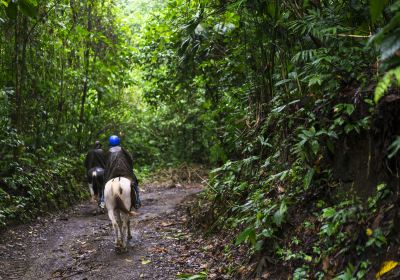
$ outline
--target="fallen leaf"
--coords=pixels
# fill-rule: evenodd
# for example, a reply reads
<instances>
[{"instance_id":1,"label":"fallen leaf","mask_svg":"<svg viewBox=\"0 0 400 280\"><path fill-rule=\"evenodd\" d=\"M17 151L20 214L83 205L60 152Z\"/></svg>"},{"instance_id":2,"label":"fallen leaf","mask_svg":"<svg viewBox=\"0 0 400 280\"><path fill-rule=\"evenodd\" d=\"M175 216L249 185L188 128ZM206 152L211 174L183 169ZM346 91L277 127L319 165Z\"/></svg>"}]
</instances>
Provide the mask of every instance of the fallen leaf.
<instances>
[{"instance_id":1,"label":"fallen leaf","mask_svg":"<svg viewBox=\"0 0 400 280\"><path fill-rule=\"evenodd\" d=\"M328 269L330 265L330 260L329 256L325 258L322 263L323 263L322 267L324 272L328 271Z\"/></svg>"},{"instance_id":2,"label":"fallen leaf","mask_svg":"<svg viewBox=\"0 0 400 280\"><path fill-rule=\"evenodd\" d=\"M206 251L213 249L214 247L214 246L210 244L201 248Z\"/></svg>"},{"instance_id":3,"label":"fallen leaf","mask_svg":"<svg viewBox=\"0 0 400 280\"><path fill-rule=\"evenodd\" d=\"M270 279L270 272L266 271L268 272L264 272L261 277L261 279Z\"/></svg>"},{"instance_id":4,"label":"fallen leaf","mask_svg":"<svg viewBox=\"0 0 400 280\"><path fill-rule=\"evenodd\" d=\"M378 273L376 273L376 279L380 279L381 276L394 269L399 263L395 261L389 260L391 261L386 261L382 263L381 267Z\"/></svg>"},{"instance_id":5,"label":"fallen leaf","mask_svg":"<svg viewBox=\"0 0 400 280\"><path fill-rule=\"evenodd\" d=\"M154 247L156 248L152 248L149 250L153 253L163 253L167 252L167 249L166 248L158 247Z\"/></svg>"},{"instance_id":6,"label":"fallen leaf","mask_svg":"<svg viewBox=\"0 0 400 280\"><path fill-rule=\"evenodd\" d=\"M150 261L152 260L146 260L142 259L141 263L143 264L141 265L146 265L152 262Z\"/></svg>"},{"instance_id":7,"label":"fallen leaf","mask_svg":"<svg viewBox=\"0 0 400 280\"><path fill-rule=\"evenodd\" d=\"M162 222L161 225L163 227L167 227L173 225L173 223L172 222L166 223L168 222Z\"/></svg>"},{"instance_id":8,"label":"fallen leaf","mask_svg":"<svg viewBox=\"0 0 400 280\"><path fill-rule=\"evenodd\" d=\"M201 264L200 267L201 269L205 269L209 267L209 264L205 263L206 264Z\"/></svg>"}]
</instances>

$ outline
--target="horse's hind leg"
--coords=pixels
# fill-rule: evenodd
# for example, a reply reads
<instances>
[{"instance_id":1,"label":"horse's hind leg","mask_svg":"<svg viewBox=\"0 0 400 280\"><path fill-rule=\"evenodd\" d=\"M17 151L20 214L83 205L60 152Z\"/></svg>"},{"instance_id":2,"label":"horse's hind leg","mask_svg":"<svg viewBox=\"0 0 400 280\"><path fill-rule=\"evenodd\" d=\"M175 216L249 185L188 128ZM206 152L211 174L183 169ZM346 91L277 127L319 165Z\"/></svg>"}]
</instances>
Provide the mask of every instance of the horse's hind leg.
<instances>
[{"instance_id":1,"label":"horse's hind leg","mask_svg":"<svg viewBox=\"0 0 400 280\"><path fill-rule=\"evenodd\" d=\"M122 227L121 233L122 245L123 248L126 252L127 241L128 237L128 231L129 225L128 227L129 221L129 215L125 213L121 213Z\"/></svg>"},{"instance_id":2,"label":"horse's hind leg","mask_svg":"<svg viewBox=\"0 0 400 280\"><path fill-rule=\"evenodd\" d=\"M130 220L128 216L127 228L128 226L128 237L127 235L128 240L132 239L131 230L130 224Z\"/></svg>"},{"instance_id":3,"label":"horse's hind leg","mask_svg":"<svg viewBox=\"0 0 400 280\"><path fill-rule=\"evenodd\" d=\"M120 212L122 211L116 210L116 218L118 227L117 228L119 232L119 237L117 241L117 245L115 245L119 248L123 247L124 234L123 231L123 224L122 215L124 214Z\"/></svg>"},{"instance_id":4,"label":"horse's hind leg","mask_svg":"<svg viewBox=\"0 0 400 280\"><path fill-rule=\"evenodd\" d=\"M108 215L111 221L115 234L115 243L118 248L118 246L119 232L119 226L116 220L116 219L115 215L114 210L110 209L109 211L108 209Z\"/></svg>"}]
</instances>

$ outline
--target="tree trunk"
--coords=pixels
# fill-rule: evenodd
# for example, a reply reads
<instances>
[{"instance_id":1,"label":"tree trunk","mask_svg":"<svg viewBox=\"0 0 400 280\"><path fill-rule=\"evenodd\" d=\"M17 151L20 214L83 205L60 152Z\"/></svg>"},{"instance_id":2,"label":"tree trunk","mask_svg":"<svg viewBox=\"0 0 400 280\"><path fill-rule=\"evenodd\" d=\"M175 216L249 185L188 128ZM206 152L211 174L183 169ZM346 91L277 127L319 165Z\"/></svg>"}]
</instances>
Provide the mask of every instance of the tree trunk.
<instances>
[{"instance_id":1,"label":"tree trunk","mask_svg":"<svg viewBox=\"0 0 400 280\"><path fill-rule=\"evenodd\" d=\"M84 122L84 109L86 101L88 89L89 70L90 64L90 50L91 44L90 37L90 33L92 29L92 17L91 17L93 5L93 1L91 1L88 7L87 14L88 14L87 29L89 33L87 37L86 44L86 48L84 54L85 75L83 89L81 98L80 109L78 129L78 136L77 149L80 150L82 145L82 134Z\"/></svg>"},{"instance_id":2,"label":"tree trunk","mask_svg":"<svg viewBox=\"0 0 400 280\"><path fill-rule=\"evenodd\" d=\"M15 89L14 95L12 107L13 107L11 115L11 123L13 128L18 130L19 124L19 105L18 105L20 98L20 89L19 80L20 82L19 73L20 73L19 68L19 43L18 45L19 37L19 26L18 22L19 20L19 16L18 13L15 21L14 38L14 70L13 68L14 76L14 91Z\"/></svg>"}]
</instances>

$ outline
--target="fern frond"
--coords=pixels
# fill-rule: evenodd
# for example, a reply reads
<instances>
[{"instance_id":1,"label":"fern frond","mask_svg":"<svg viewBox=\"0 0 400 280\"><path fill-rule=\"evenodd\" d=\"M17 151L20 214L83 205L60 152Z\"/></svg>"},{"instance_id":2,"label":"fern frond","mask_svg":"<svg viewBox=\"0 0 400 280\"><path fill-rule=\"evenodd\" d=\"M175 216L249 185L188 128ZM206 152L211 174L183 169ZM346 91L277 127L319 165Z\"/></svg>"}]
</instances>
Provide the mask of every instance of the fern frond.
<instances>
[{"instance_id":1,"label":"fern frond","mask_svg":"<svg viewBox=\"0 0 400 280\"><path fill-rule=\"evenodd\" d=\"M375 103L378 103L381 98L382 98L389 88L393 83L394 81L398 86L400 83L400 67L398 67L389 71L388 71L378 83L375 89L374 98Z\"/></svg>"},{"instance_id":2,"label":"fern frond","mask_svg":"<svg viewBox=\"0 0 400 280\"><path fill-rule=\"evenodd\" d=\"M314 49L310 49L306 50L303 50L295 54L292 59L292 63L305 62L312 61L314 57L316 57L319 51L320 50Z\"/></svg>"}]
</instances>

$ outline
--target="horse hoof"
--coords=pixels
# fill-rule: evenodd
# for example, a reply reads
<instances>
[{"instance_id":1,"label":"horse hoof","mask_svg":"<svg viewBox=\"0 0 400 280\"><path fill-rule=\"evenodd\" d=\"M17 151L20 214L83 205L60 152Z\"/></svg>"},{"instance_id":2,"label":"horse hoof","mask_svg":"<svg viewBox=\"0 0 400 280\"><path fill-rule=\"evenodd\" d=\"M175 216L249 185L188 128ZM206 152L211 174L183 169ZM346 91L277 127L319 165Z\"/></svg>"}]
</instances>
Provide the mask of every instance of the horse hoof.
<instances>
[{"instance_id":1,"label":"horse hoof","mask_svg":"<svg viewBox=\"0 0 400 280\"><path fill-rule=\"evenodd\" d=\"M128 251L127 247L115 247L115 252L118 254L126 253Z\"/></svg>"}]
</instances>

